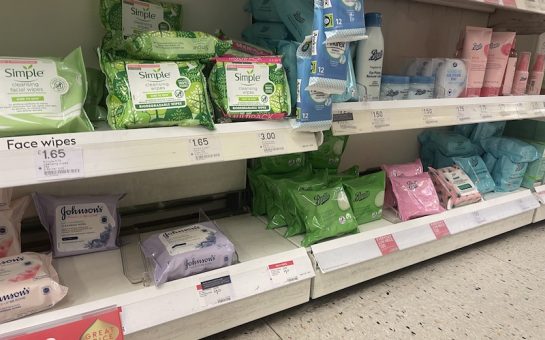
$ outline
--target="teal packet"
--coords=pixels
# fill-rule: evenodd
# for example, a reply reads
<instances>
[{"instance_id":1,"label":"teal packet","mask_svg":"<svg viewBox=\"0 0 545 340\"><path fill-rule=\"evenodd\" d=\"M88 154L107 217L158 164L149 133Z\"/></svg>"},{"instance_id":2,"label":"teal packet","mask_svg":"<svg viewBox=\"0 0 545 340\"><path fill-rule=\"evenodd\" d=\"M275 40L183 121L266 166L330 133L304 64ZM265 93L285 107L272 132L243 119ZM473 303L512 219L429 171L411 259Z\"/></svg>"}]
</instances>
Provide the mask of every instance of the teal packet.
<instances>
[{"instance_id":1,"label":"teal packet","mask_svg":"<svg viewBox=\"0 0 545 340\"><path fill-rule=\"evenodd\" d=\"M345 90L341 95L336 94L331 96L333 104L334 103L346 102L353 101L359 101L359 91L358 91L353 61L351 56L348 61L347 75L346 86Z\"/></svg>"},{"instance_id":2,"label":"teal packet","mask_svg":"<svg viewBox=\"0 0 545 340\"><path fill-rule=\"evenodd\" d=\"M296 196L296 202L299 213L304 221L306 232L305 236L301 243L305 248L320 241L334 237L340 236L358 231L358 225L354 216L347 197L342 185L340 184L336 186L320 190L300 191Z\"/></svg>"},{"instance_id":3,"label":"teal packet","mask_svg":"<svg viewBox=\"0 0 545 340\"><path fill-rule=\"evenodd\" d=\"M482 157L483 161L484 161L487 168L490 173L492 173L493 170L497 161L497 157L496 159L491 153L485 153Z\"/></svg>"},{"instance_id":4,"label":"teal packet","mask_svg":"<svg viewBox=\"0 0 545 340\"><path fill-rule=\"evenodd\" d=\"M273 0L274 6L281 20L297 42L303 42L306 36L312 34L313 16L313 2L308 0L292 0L288 1L280 0Z\"/></svg>"},{"instance_id":5,"label":"teal packet","mask_svg":"<svg viewBox=\"0 0 545 340\"><path fill-rule=\"evenodd\" d=\"M297 85L298 77L297 50L299 46L299 43L292 41L288 41L282 40L278 42L277 51L282 57L282 63L286 74L290 89L291 100L292 106L297 102L297 98L298 90Z\"/></svg>"},{"instance_id":6,"label":"teal packet","mask_svg":"<svg viewBox=\"0 0 545 340\"><path fill-rule=\"evenodd\" d=\"M503 137L492 137L481 140L481 144L485 151L493 154L493 156L499 159L503 156L507 157L514 163L532 162L538 159L539 155L535 147L518 139Z\"/></svg>"},{"instance_id":7,"label":"teal packet","mask_svg":"<svg viewBox=\"0 0 545 340\"><path fill-rule=\"evenodd\" d=\"M382 218L382 209L384 202L384 197L385 183L386 179L384 170L379 172L363 176L355 179L347 180L343 182L344 188L347 195L355 217L358 224L365 224Z\"/></svg>"},{"instance_id":8,"label":"teal packet","mask_svg":"<svg viewBox=\"0 0 545 340\"><path fill-rule=\"evenodd\" d=\"M520 188L529 163L516 163L512 162L508 156L503 156L498 159L492 173L492 176L496 185L496 191L501 192L510 192Z\"/></svg>"},{"instance_id":9,"label":"teal packet","mask_svg":"<svg viewBox=\"0 0 545 340\"><path fill-rule=\"evenodd\" d=\"M479 192L482 194L494 191L495 189L495 182L487 169L486 165L480 156L474 156L472 157L463 158L459 157L454 157L455 162L470 178L476 186Z\"/></svg>"},{"instance_id":10,"label":"teal packet","mask_svg":"<svg viewBox=\"0 0 545 340\"><path fill-rule=\"evenodd\" d=\"M475 143L480 144L481 140L492 137L501 137L505 129L506 123L505 121L500 121L498 122L490 122L480 123L476 125L472 132L470 136L470 140Z\"/></svg>"},{"instance_id":11,"label":"teal packet","mask_svg":"<svg viewBox=\"0 0 545 340\"><path fill-rule=\"evenodd\" d=\"M242 35L243 40L256 45L266 47L271 49L275 49L278 41L283 40L291 40L291 37L286 27L281 23L255 22L247 27L243 30Z\"/></svg>"},{"instance_id":12,"label":"teal packet","mask_svg":"<svg viewBox=\"0 0 545 340\"><path fill-rule=\"evenodd\" d=\"M258 21L273 22L281 22L283 21L277 10L275 4L270 0L250 0L245 7L245 11L250 12L253 18Z\"/></svg>"},{"instance_id":13,"label":"teal packet","mask_svg":"<svg viewBox=\"0 0 545 340\"><path fill-rule=\"evenodd\" d=\"M473 145L469 139L459 134L453 132L437 131L430 131L429 136L429 140L434 143L443 155L451 157L471 154L475 154L475 149Z\"/></svg>"},{"instance_id":14,"label":"teal packet","mask_svg":"<svg viewBox=\"0 0 545 340\"><path fill-rule=\"evenodd\" d=\"M473 132L477 126L477 124L466 124L462 125L456 125L453 130L454 132L463 136L467 138L470 138Z\"/></svg>"}]
</instances>

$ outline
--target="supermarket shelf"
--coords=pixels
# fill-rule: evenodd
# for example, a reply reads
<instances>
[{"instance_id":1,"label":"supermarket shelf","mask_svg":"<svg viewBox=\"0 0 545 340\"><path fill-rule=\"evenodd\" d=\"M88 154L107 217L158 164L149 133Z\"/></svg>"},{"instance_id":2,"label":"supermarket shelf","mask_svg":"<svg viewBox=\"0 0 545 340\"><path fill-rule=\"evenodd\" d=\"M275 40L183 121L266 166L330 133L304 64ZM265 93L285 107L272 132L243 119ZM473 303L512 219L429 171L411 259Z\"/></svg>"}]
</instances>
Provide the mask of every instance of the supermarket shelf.
<instances>
[{"instance_id":1,"label":"supermarket shelf","mask_svg":"<svg viewBox=\"0 0 545 340\"><path fill-rule=\"evenodd\" d=\"M541 204L541 206L535 210L535 212L533 220L534 223L539 222L545 220L545 185L541 185L534 188L535 191L534 194Z\"/></svg>"},{"instance_id":2,"label":"supermarket shelf","mask_svg":"<svg viewBox=\"0 0 545 340\"><path fill-rule=\"evenodd\" d=\"M55 147L69 151L82 159L81 172L78 177L94 177L201 164L245 159L298 152L314 151L318 148L315 134L295 132L287 121L277 122L266 121L262 122L247 122L217 125L215 131L209 131L203 128L187 128L175 127L93 132L5 138L0 138L0 188L42 183L44 181L63 180L74 176L58 174L42 180L37 174L37 154L39 150Z\"/></svg>"},{"instance_id":3,"label":"supermarket shelf","mask_svg":"<svg viewBox=\"0 0 545 340\"><path fill-rule=\"evenodd\" d=\"M488 12L492 12L496 8L521 11L541 14L545 14L545 3L540 0L460 0L456 1L448 0L415 0L415 1L434 4L476 10Z\"/></svg>"},{"instance_id":4,"label":"supermarket shelf","mask_svg":"<svg viewBox=\"0 0 545 340\"><path fill-rule=\"evenodd\" d=\"M487 97L417 100L370 102L344 103L335 104L333 108L333 134L338 135L346 135L422 128L426 128L484 122L523 119L545 118L545 96L509 96L507 97Z\"/></svg>"},{"instance_id":5,"label":"supermarket shelf","mask_svg":"<svg viewBox=\"0 0 545 340\"><path fill-rule=\"evenodd\" d=\"M260 222L251 216L246 215L217 220L218 224L236 246L240 263L234 265L167 283L159 288L130 284L124 275L120 251L112 251L59 259L56 264L62 283L69 287L68 296L51 310L1 325L0 338L20 331L111 306L121 306L124 332L133 338L150 339L170 339L175 332L182 333L189 338L200 338L303 303L309 300L311 279L315 274L306 250L296 247L275 233L261 228ZM228 274L232 283L220 288L230 297L230 302L219 302L202 298L196 288L201 282L227 276ZM288 280L273 280L268 265L293 261L290 272L297 274Z\"/></svg>"}]
</instances>

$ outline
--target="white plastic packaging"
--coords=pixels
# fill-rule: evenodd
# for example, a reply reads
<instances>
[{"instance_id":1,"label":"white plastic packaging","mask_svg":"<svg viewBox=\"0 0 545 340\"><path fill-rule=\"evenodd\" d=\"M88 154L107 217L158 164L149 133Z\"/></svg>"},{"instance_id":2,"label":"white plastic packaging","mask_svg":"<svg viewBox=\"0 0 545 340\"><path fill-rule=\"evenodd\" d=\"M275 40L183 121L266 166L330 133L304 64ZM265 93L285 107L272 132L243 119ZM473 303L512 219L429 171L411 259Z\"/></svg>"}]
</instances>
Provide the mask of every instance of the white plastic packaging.
<instances>
[{"instance_id":1,"label":"white plastic packaging","mask_svg":"<svg viewBox=\"0 0 545 340\"><path fill-rule=\"evenodd\" d=\"M435 86L435 98L459 98L465 91L467 79L467 67L463 60L459 59L445 59L444 63L439 68L437 72Z\"/></svg>"},{"instance_id":2,"label":"white plastic packaging","mask_svg":"<svg viewBox=\"0 0 545 340\"><path fill-rule=\"evenodd\" d=\"M405 76L384 75L383 77L382 75L380 98L381 101L404 100L408 99L409 93L410 82L410 78Z\"/></svg>"},{"instance_id":3,"label":"white plastic packaging","mask_svg":"<svg viewBox=\"0 0 545 340\"><path fill-rule=\"evenodd\" d=\"M410 78L410 85L409 90L408 99L431 99L434 97L435 79L434 77L416 76Z\"/></svg>"},{"instance_id":4,"label":"white plastic packaging","mask_svg":"<svg viewBox=\"0 0 545 340\"><path fill-rule=\"evenodd\" d=\"M445 61L445 59L443 58L431 58L429 62L425 64L421 75L423 76L430 77L436 77L438 71L441 66Z\"/></svg>"},{"instance_id":5,"label":"white plastic packaging","mask_svg":"<svg viewBox=\"0 0 545 340\"><path fill-rule=\"evenodd\" d=\"M382 18L380 13L366 13L365 20L368 38L367 40L363 40L358 43L356 62L356 78L360 97L360 101L377 101L380 97L381 81L384 52L384 41L381 29Z\"/></svg>"}]
</instances>

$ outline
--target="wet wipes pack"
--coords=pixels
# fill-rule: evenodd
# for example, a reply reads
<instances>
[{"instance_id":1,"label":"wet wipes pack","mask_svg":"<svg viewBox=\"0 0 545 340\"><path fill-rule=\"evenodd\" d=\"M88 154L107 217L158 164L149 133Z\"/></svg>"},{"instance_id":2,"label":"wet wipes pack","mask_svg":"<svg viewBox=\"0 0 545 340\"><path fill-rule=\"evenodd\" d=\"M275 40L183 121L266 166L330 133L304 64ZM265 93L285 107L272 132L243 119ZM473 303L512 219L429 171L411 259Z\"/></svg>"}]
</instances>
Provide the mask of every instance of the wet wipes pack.
<instances>
[{"instance_id":1,"label":"wet wipes pack","mask_svg":"<svg viewBox=\"0 0 545 340\"><path fill-rule=\"evenodd\" d=\"M107 87L109 92L106 102L108 109L108 123L114 129L140 128L170 126L203 126L209 129L215 129L212 117L212 107L206 89L206 80L202 72L203 65L195 61L158 62L148 61L103 61L101 67L107 78Z\"/></svg>"},{"instance_id":2,"label":"wet wipes pack","mask_svg":"<svg viewBox=\"0 0 545 340\"><path fill-rule=\"evenodd\" d=\"M10 202L0 210L0 259L4 257L21 254L21 221L26 210L30 202L30 197L26 196Z\"/></svg>"},{"instance_id":3,"label":"wet wipes pack","mask_svg":"<svg viewBox=\"0 0 545 340\"><path fill-rule=\"evenodd\" d=\"M59 278L57 273L52 265L51 255L46 255L35 253L26 252L21 254L0 259L0 301L0 324L6 322L27 316L51 308L65 297L69 289L59 284Z\"/></svg>"},{"instance_id":4,"label":"wet wipes pack","mask_svg":"<svg viewBox=\"0 0 545 340\"><path fill-rule=\"evenodd\" d=\"M484 149L498 159L504 156L508 157L513 163L523 163L532 162L538 159L539 155L535 147L523 141L514 138L500 137L491 137L481 141L481 144Z\"/></svg>"},{"instance_id":5,"label":"wet wipes pack","mask_svg":"<svg viewBox=\"0 0 545 340\"><path fill-rule=\"evenodd\" d=\"M276 156L264 157L259 159L259 163L263 173L268 174L276 174L289 173L301 169L305 166L306 157L306 153L295 153L291 154L281 155Z\"/></svg>"},{"instance_id":6,"label":"wet wipes pack","mask_svg":"<svg viewBox=\"0 0 545 340\"><path fill-rule=\"evenodd\" d=\"M285 41L283 40L278 43L277 50L279 55L282 55L282 63L285 70L289 85L290 88L291 102L293 106L297 101L298 81L297 50L299 46L299 43L292 41Z\"/></svg>"},{"instance_id":7,"label":"wet wipes pack","mask_svg":"<svg viewBox=\"0 0 545 340\"><path fill-rule=\"evenodd\" d=\"M328 169L333 170L336 172L340 164L342 156L346 147L348 140L348 136L334 136L331 130L324 131L324 142L317 148L319 149L308 153L308 159L314 170L315 169Z\"/></svg>"},{"instance_id":8,"label":"wet wipes pack","mask_svg":"<svg viewBox=\"0 0 545 340\"><path fill-rule=\"evenodd\" d=\"M316 7L315 3L311 51L311 72L309 82L307 89L330 94L341 94L345 91L348 65L348 60L350 57L350 44L347 42L326 42L326 37L324 29L324 23L322 19L322 9Z\"/></svg>"},{"instance_id":9,"label":"wet wipes pack","mask_svg":"<svg viewBox=\"0 0 545 340\"><path fill-rule=\"evenodd\" d=\"M428 173L422 173L415 176L392 177L390 179L397 204L398 215L403 222L414 218L440 213L445 210L441 205L433 183Z\"/></svg>"},{"instance_id":10,"label":"wet wipes pack","mask_svg":"<svg viewBox=\"0 0 545 340\"><path fill-rule=\"evenodd\" d=\"M250 0L245 8L246 11L251 13L253 18L258 21L273 22L282 22L282 20L273 1L271 0Z\"/></svg>"},{"instance_id":11,"label":"wet wipes pack","mask_svg":"<svg viewBox=\"0 0 545 340\"><path fill-rule=\"evenodd\" d=\"M346 86L345 91L341 94L332 95L332 99L333 103L347 102L352 101L359 101L359 91L357 85L354 67L353 63L353 59L351 56L348 60L348 64Z\"/></svg>"},{"instance_id":12,"label":"wet wipes pack","mask_svg":"<svg viewBox=\"0 0 545 340\"><path fill-rule=\"evenodd\" d=\"M437 148L441 151L442 154L448 157L465 155L474 153L475 149L473 145L470 140L462 135L458 134L454 132L436 131L431 131L429 134L430 141L436 144Z\"/></svg>"},{"instance_id":13,"label":"wet wipes pack","mask_svg":"<svg viewBox=\"0 0 545 340\"><path fill-rule=\"evenodd\" d=\"M108 31L116 31L121 32L124 37L128 37L134 34L149 31L158 31L181 30L182 22L182 5L168 2L161 2L153 0L100 0L100 15L102 23Z\"/></svg>"},{"instance_id":14,"label":"wet wipes pack","mask_svg":"<svg viewBox=\"0 0 545 340\"><path fill-rule=\"evenodd\" d=\"M494 191L495 189L495 183L487 168L486 164L480 156L464 157L454 157L453 159L458 166L467 174L476 186L480 193L483 194Z\"/></svg>"},{"instance_id":15,"label":"wet wipes pack","mask_svg":"<svg viewBox=\"0 0 545 340\"><path fill-rule=\"evenodd\" d=\"M283 23L297 42L303 42L306 36L310 35L312 32L313 18L313 5L312 0L292 0L288 1L282 0L272 0L277 13Z\"/></svg>"},{"instance_id":16,"label":"wet wipes pack","mask_svg":"<svg viewBox=\"0 0 545 340\"><path fill-rule=\"evenodd\" d=\"M492 172L494 168L497 161L497 157L496 159L491 153L485 153L482 157L483 161L484 161L487 168L490 173Z\"/></svg>"},{"instance_id":17,"label":"wet wipes pack","mask_svg":"<svg viewBox=\"0 0 545 340\"><path fill-rule=\"evenodd\" d=\"M446 209L450 209L478 202L482 200L481 195L471 180L463 170L456 166L437 169L429 168L429 173L433 182L442 206Z\"/></svg>"},{"instance_id":18,"label":"wet wipes pack","mask_svg":"<svg viewBox=\"0 0 545 340\"><path fill-rule=\"evenodd\" d=\"M362 224L378 220L382 218L382 209L384 201L385 179L385 173L382 171L375 173L359 177L359 178L344 181L343 185L358 224Z\"/></svg>"},{"instance_id":19,"label":"wet wipes pack","mask_svg":"<svg viewBox=\"0 0 545 340\"><path fill-rule=\"evenodd\" d=\"M81 48L77 48L63 59L55 58L42 58L0 57L0 137L55 133L65 133L93 131L93 127L83 108L87 92L87 84L86 73Z\"/></svg>"},{"instance_id":20,"label":"wet wipes pack","mask_svg":"<svg viewBox=\"0 0 545 340\"><path fill-rule=\"evenodd\" d=\"M218 111L226 118L258 120L275 120L282 119L291 112L291 104L289 87L286 75L282 64L281 57L273 56L269 57L256 57L242 58L222 57L216 58L216 62L209 77L209 88L213 102Z\"/></svg>"},{"instance_id":21,"label":"wet wipes pack","mask_svg":"<svg viewBox=\"0 0 545 340\"><path fill-rule=\"evenodd\" d=\"M214 222L205 222L181 227L151 235L141 243L142 252L151 265L153 271L152 276L156 285L219 268L231 265L235 258L235 247L231 242L218 228Z\"/></svg>"},{"instance_id":22,"label":"wet wipes pack","mask_svg":"<svg viewBox=\"0 0 545 340\"><path fill-rule=\"evenodd\" d=\"M501 156L497 161L492 172L492 176L496 185L496 191L501 192L510 192L520 188L526 171L529 163L515 163L511 161L510 157L506 156Z\"/></svg>"},{"instance_id":23,"label":"wet wipes pack","mask_svg":"<svg viewBox=\"0 0 545 340\"><path fill-rule=\"evenodd\" d=\"M119 247L118 240L120 225L120 219L117 209L118 202L124 195L68 196L63 197L34 193L33 198L37 213L41 223L49 234L54 257L62 257L115 249Z\"/></svg>"},{"instance_id":24,"label":"wet wipes pack","mask_svg":"<svg viewBox=\"0 0 545 340\"><path fill-rule=\"evenodd\" d=\"M281 23L259 22L255 22L247 27L243 30L242 35L243 40L256 45L272 49L276 47L277 42L281 40L290 40L290 34L286 27Z\"/></svg>"},{"instance_id":25,"label":"wet wipes pack","mask_svg":"<svg viewBox=\"0 0 545 340\"><path fill-rule=\"evenodd\" d=\"M327 42L346 42L362 40L366 38L366 31L364 17L364 7L363 0L314 0L315 7L320 10Z\"/></svg>"},{"instance_id":26,"label":"wet wipes pack","mask_svg":"<svg viewBox=\"0 0 545 340\"><path fill-rule=\"evenodd\" d=\"M293 128L303 131L316 132L326 130L330 128L332 123L332 103L330 95L316 90L308 89L309 79L311 72L311 44L310 37L309 37L297 48L297 88L296 97L297 101L296 110L296 119L292 123Z\"/></svg>"},{"instance_id":27,"label":"wet wipes pack","mask_svg":"<svg viewBox=\"0 0 545 340\"><path fill-rule=\"evenodd\" d=\"M125 42L126 47L130 57L137 59L164 61L175 60L204 60L225 54L231 47L231 41L225 40L221 40L209 34L201 32L177 31L150 31L136 34L128 38Z\"/></svg>"}]
</instances>

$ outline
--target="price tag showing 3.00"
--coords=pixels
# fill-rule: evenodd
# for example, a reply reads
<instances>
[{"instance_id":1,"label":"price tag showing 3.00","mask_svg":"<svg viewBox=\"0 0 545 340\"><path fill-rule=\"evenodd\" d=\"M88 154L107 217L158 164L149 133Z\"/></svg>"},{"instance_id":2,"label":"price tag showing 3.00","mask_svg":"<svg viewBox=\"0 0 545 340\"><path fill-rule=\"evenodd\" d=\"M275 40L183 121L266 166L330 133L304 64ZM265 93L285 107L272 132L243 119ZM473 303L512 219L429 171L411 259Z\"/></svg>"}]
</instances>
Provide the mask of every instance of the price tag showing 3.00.
<instances>
[{"instance_id":1,"label":"price tag showing 3.00","mask_svg":"<svg viewBox=\"0 0 545 340\"><path fill-rule=\"evenodd\" d=\"M265 154L271 154L285 151L285 146L282 134L282 132L278 131L263 131L257 133L258 144L261 150Z\"/></svg>"},{"instance_id":2,"label":"price tag showing 3.00","mask_svg":"<svg viewBox=\"0 0 545 340\"><path fill-rule=\"evenodd\" d=\"M75 178L84 177L84 169L83 152L82 148L76 147L69 147L71 148L47 149L41 149L37 150L34 157L35 161L36 178L39 180L49 180Z\"/></svg>"}]
</instances>

